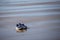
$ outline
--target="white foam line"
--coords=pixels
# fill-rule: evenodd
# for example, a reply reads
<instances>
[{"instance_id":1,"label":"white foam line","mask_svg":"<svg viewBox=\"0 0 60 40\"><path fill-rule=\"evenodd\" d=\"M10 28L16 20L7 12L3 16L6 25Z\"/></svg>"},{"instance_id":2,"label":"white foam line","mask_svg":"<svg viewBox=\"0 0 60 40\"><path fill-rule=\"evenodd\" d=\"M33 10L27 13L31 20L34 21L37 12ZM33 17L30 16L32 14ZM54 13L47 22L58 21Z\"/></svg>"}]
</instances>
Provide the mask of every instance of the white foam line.
<instances>
[{"instance_id":1,"label":"white foam line","mask_svg":"<svg viewBox=\"0 0 60 40\"><path fill-rule=\"evenodd\" d=\"M2 12L20 12L18 11L23 12L33 11L40 10L49 10L56 9L60 9L58 8L36 8L34 9L22 9L18 10L20 9L16 10L12 10L0 11L0 12L4 13Z\"/></svg>"},{"instance_id":2,"label":"white foam line","mask_svg":"<svg viewBox=\"0 0 60 40\"><path fill-rule=\"evenodd\" d=\"M31 14L10 14L6 15L8 14L4 15L0 15L0 17L12 17L17 16L26 17L37 16L44 16L55 15L60 15L60 13L44 13L36 14L38 13L35 13Z\"/></svg>"},{"instance_id":3,"label":"white foam line","mask_svg":"<svg viewBox=\"0 0 60 40\"><path fill-rule=\"evenodd\" d=\"M51 2L60 1L58 0L43 0L45 1L41 0L3 0L5 1L0 1L0 3L8 3L12 4L17 3L22 3L20 4L25 3L27 4L28 3L40 2Z\"/></svg>"},{"instance_id":4,"label":"white foam line","mask_svg":"<svg viewBox=\"0 0 60 40\"><path fill-rule=\"evenodd\" d=\"M52 5L54 6L50 5L51 6L45 5L42 5L38 6L32 6L20 7L0 7L0 12L13 12L24 11L30 11L39 10L43 10L52 9L56 9L60 8L60 6L58 5Z\"/></svg>"}]
</instances>

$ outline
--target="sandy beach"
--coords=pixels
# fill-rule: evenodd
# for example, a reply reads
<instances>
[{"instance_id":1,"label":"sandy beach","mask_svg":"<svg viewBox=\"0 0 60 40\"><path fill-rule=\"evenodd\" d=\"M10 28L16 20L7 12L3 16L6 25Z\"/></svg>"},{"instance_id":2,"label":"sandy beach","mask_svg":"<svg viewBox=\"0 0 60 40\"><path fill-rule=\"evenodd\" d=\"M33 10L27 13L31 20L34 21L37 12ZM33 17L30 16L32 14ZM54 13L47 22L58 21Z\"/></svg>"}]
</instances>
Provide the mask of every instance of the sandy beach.
<instances>
[{"instance_id":1,"label":"sandy beach","mask_svg":"<svg viewBox=\"0 0 60 40\"><path fill-rule=\"evenodd\" d=\"M34 1L27 0L29 1L25 0L26 1L22 0L24 1L19 0L21 1L17 0L14 0L16 1L12 0L10 1L6 0L4 3L4 1L1 1L0 4L1 2L0 7L0 40L60 40L60 34L59 36L60 32L60 4L59 6L60 2L60 1L56 0L54 1L50 0L42 1L38 0L40 1L34 0L36 1L32 0ZM29 29L26 30L28 31L22 32L16 32L16 24L20 22L20 23L24 23ZM5 6L4 4L5 3Z\"/></svg>"}]
</instances>

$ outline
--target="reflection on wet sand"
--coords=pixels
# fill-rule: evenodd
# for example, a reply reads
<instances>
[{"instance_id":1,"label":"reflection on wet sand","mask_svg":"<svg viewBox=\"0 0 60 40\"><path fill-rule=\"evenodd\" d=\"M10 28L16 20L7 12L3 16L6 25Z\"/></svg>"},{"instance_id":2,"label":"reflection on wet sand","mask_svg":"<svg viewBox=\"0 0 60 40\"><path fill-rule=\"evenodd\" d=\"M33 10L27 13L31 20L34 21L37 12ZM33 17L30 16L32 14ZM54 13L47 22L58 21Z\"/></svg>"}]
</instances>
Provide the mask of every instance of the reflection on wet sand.
<instances>
[{"instance_id":1,"label":"reflection on wet sand","mask_svg":"<svg viewBox=\"0 0 60 40\"><path fill-rule=\"evenodd\" d=\"M16 27L16 32L24 32L28 30L26 29L21 29Z\"/></svg>"},{"instance_id":2,"label":"reflection on wet sand","mask_svg":"<svg viewBox=\"0 0 60 40\"><path fill-rule=\"evenodd\" d=\"M16 30L16 32L24 32L28 30L26 30Z\"/></svg>"}]
</instances>

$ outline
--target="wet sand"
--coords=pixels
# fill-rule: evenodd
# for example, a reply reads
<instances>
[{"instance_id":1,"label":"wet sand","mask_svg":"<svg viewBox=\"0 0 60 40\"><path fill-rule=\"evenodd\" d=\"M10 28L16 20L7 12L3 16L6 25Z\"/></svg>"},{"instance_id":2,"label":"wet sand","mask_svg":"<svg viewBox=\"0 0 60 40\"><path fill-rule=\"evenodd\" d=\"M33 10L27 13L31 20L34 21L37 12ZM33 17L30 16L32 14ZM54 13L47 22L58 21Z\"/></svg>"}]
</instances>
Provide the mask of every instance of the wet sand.
<instances>
[{"instance_id":1,"label":"wet sand","mask_svg":"<svg viewBox=\"0 0 60 40\"><path fill-rule=\"evenodd\" d=\"M0 30L0 39L3 40L59 40L59 34L58 36L60 28L60 24L59 20L60 20L59 18L60 16L54 15L56 16L51 17L53 16L42 16L38 17L40 16L36 17L22 17L24 18L20 17L22 18L18 17L3 17L0 24L1 25ZM19 22L24 23L24 24L28 26L29 28L27 31L18 33L19 32L16 32L15 26L16 28L16 23L18 23ZM20 22L20 20L21 20L21 21ZM22 22L22 21L23 21L24 22Z\"/></svg>"},{"instance_id":2,"label":"wet sand","mask_svg":"<svg viewBox=\"0 0 60 40\"><path fill-rule=\"evenodd\" d=\"M32 0L34 1L26 0L25 1L19 0L12 0L10 1L6 0L4 1L0 1L0 40L60 40L60 34L59 36L60 32L60 4L59 6L60 2L60 1L56 0L55 1L53 0L48 0L44 1L40 0L42 1L38 0L40 1L34 0L36 1ZM16 31L15 27L16 29L16 24L20 22L23 23L30 29L26 29L28 30L24 32L16 32Z\"/></svg>"}]
</instances>

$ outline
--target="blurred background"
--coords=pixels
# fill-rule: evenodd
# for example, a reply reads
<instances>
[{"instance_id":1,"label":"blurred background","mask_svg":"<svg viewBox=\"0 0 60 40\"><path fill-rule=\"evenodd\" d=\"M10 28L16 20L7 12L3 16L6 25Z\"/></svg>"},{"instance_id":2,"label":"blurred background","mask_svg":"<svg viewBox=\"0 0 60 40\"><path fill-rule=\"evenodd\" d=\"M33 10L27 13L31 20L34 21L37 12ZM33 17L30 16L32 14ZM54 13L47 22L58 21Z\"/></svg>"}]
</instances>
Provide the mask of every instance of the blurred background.
<instances>
[{"instance_id":1,"label":"blurred background","mask_svg":"<svg viewBox=\"0 0 60 40\"><path fill-rule=\"evenodd\" d=\"M60 0L0 0L0 40L60 40L60 34L59 36L60 32ZM15 28L17 23L20 23L18 22L23 23L30 28L25 32L19 33L16 32Z\"/></svg>"}]
</instances>

